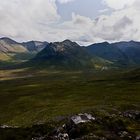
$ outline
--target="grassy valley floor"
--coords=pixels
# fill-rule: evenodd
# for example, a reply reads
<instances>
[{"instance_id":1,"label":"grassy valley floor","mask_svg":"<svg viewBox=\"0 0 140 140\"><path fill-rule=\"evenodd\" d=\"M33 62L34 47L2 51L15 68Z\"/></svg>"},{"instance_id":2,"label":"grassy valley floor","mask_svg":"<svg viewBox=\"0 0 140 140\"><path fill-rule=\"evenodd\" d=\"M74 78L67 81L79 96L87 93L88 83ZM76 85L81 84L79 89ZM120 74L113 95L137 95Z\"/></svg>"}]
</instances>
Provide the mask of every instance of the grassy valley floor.
<instances>
[{"instance_id":1,"label":"grassy valley floor","mask_svg":"<svg viewBox=\"0 0 140 140\"><path fill-rule=\"evenodd\" d=\"M105 109L112 108L119 110L126 110L133 109L140 110L140 72L139 70L127 72L122 70L116 70L115 72L109 71L102 72L94 71L49 71L45 70L39 71L23 69L24 70L14 70L0 71L0 75L1 79L0 84L0 125L25 126L30 126L37 123L42 122L46 122L55 118L59 116L65 116L96 109L107 108Z\"/></svg>"}]
</instances>

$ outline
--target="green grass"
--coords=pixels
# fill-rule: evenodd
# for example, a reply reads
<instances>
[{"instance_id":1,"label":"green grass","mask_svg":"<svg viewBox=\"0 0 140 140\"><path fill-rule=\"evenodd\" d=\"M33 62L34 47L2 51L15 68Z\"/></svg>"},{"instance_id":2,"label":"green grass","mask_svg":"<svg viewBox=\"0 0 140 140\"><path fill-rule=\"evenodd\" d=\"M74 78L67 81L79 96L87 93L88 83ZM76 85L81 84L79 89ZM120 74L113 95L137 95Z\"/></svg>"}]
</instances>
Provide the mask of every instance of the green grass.
<instances>
[{"instance_id":1,"label":"green grass","mask_svg":"<svg viewBox=\"0 0 140 140\"><path fill-rule=\"evenodd\" d=\"M116 71L116 72L109 71L105 72L87 71L82 72L80 71L71 72L49 71L35 71L32 70L24 72L24 76L28 77L21 78L22 72L16 72L17 78L13 78L9 80L0 80L0 124L5 124L23 126L29 126L36 123L41 122L46 122L58 116L64 116L86 111L87 110L97 109L104 108L114 108L123 110L124 109L140 109L140 71L130 72L120 72ZM30 77L27 76L32 74L32 76Z\"/></svg>"}]
</instances>

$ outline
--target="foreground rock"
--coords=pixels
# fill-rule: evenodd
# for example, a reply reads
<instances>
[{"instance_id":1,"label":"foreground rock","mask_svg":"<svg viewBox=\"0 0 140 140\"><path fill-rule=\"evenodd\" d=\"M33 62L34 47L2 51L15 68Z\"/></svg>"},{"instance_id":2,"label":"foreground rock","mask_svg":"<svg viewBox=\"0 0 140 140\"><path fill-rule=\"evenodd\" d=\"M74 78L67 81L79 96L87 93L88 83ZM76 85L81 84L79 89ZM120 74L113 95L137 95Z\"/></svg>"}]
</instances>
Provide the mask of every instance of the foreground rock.
<instances>
[{"instance_id":1,"label":"foreground rock","mask_svg":"<svg viewBox=\"0 0 140 140\"><path fill-rule=\"evenodd\" d=\"M140 120L140 111L130 110L129 111L125 111L123 114L123 116L134 120Z\"/></svg>"},{"instance_id":2,"label":"foreground rock","mask_svg":"<svg viewBox=\"0 0 140 140\"><path fill-rule=\"evenodd\" d=\"M26 128L10 127L6 125L1 126L0 129L0 140L140 140L140 117L139 119L140 111L129 110L128 111L122 112L108 113L102 112L98 113L96 112L79 114L71 116L72 117L62 117L62 120L61 120L57 122L51 122L47 124L41 124L35 125L30 128Z\"/></svg>"},{"instance_id":3,"label":"foreground rock","mask_svg":"<svg viewBox=\"0 0 140 140\"><path fill-rule=\"evenodd\" d=\"M82 123L90 122L96 119L94 117L93 118L91 114L83 113L85 114L79 114L71 117L71 121L76 125Z\"/></svg>"}]
</instances>

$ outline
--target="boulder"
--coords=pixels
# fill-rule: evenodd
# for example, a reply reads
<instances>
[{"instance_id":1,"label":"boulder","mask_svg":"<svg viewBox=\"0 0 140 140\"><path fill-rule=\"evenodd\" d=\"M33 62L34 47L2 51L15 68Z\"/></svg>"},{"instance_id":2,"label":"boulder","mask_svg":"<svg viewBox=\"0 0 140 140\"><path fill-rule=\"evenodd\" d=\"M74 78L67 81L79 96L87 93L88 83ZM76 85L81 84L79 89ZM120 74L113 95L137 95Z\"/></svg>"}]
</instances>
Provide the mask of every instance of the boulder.
<instances>
[{"instance_id":1,"label":"boulder","mask_svg":"<svg viewBox=\"0 0 140 140\"><path fill-rule=\"evenodd\" d=\"M123 112L123 116L134 120L140 120L140 111L131 110Z\"/></svg>"},{"instance_id":2,"label":"boulder","mask_svg":"<svg viewBox=\"0 0 140 140\"><path fill-rule=\"evenodd\" d=\"M71 121L76 125L82 123L90 122L95 120L94 116L93 118L91 114L83 113L85 114L81 114L75 115L71 117Z\"/></svg>"}]
</instances>

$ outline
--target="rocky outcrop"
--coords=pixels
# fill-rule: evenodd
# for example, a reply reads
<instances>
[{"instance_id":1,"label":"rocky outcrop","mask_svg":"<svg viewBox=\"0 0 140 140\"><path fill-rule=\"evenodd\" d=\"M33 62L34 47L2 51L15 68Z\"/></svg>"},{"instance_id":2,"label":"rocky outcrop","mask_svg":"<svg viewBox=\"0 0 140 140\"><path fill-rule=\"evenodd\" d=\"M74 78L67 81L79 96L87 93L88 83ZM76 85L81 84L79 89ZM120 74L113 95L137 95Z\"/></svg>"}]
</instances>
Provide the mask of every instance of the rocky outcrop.
<instances>
[{"instance_id":1,"label":"rocky outcrop","mask_svg":"<svg viewBox=\"0 0 140 140\"><path fill-rule=\"evenodd\" d=\"M5 139L1 139L4 140L11 139L18 140L18 138L26 140L78 140L140 140L139 128L140 124L139 118L140 112L135 110L127 110L129 111L110 113L103 114L101 115L95 112L89 113L82 113L68 117L61 117L64 118L57 122L53 122L48 124L40 124L33 126L30 128L11 127L6 125L1 126L0 129L0 136L4 136L5 134Z\"/></svg>"},{"instance_id":2,"label":"rocky outcrop","mask_svg":"<svg viewBox=\"0 0 140 140\"><path fill-rule=\"evenodd\" d=\"M129 111L125 111L123 114L123 116L134 120L140 120L140 111L130 110Z\"/></svg>"},{"instance_id":3,"label":"rocky outcrop","mask_svg":"<svg viewBox=\"0 0 140 140\"><path fill-rule=\"evenodd\" d=\"M83 113L85 114L79 114L71 117L71 121L76 125L82 123L90 122L96 119L94 117L93 118L91 114Z\"/></svg>"}]
</instances>

